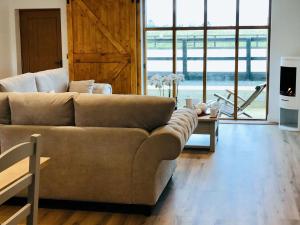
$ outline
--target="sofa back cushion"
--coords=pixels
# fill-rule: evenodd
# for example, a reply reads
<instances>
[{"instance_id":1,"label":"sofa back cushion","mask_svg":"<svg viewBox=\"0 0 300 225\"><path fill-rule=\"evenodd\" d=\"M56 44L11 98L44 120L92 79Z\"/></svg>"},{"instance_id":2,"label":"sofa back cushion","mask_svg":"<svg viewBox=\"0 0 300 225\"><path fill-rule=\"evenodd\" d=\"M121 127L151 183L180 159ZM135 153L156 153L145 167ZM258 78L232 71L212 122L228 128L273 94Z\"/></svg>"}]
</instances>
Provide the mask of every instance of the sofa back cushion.
<instances>
[{"instance_id":1,"label":"sofa back cushion","mask_svg":"<svg viewBox=\"0 0 300 225\"><path fill-rule=\"evenodd\" d=\"M10 110L8 98L8 93L0 93L0 124L10 124Z\"/></svg>"},{"instance_id":2,"label":"sofa back cushion","mask_svg":"<svg viewBox=\"0 0 300 225\"><path fill-rule=\"evenodd\" d=\"M37 86L37 90L40 92L48 92L48 93L53 91L57 93L67 92L68 91L69 79L67 71L63 68L59 68L59 69L48 70L35 73L35 77Z\"/></svg>"},{"instance_id":3,"label":"sofa back cushion","mask_svg":"<svg viewBox=\"0 0 300 225\"><path fill-rule=\"evenodd\" d=\"M156 128L167 124L170 119L175 107L175 100L168 98L144 96L128 95L96 95L80 94L74 99L75 111L75 122L76 126L89 127L114 127L137 128L141 128L150 131L154 130Z\"/></svg>"},{"instance_id":4,"label":"sofa back cushion","mask_svg":"<svg viewBox=\"0 0 300 225\"><path fill-rule=\"evenodd\" d=\"M3 92L37 92L37 88L34 74L30 73L28 73L26 74L20 75L12 77L7 78L0 80L0 91Z\"/></svg>"},{"instance_id":5,"label":"sofa back cushion","mask_svg":"<svg viewBox=\"0 0 300 225\"><path fill-rule=\"evenodd\" d=\"M78 94L76 93L33 93L29 94L11 93L9 96L9 101L11 112L11 123L14 125L33 125L56 126L65 126L74 125L74 110L73 97Z\"/></svg>"}]
</instances>

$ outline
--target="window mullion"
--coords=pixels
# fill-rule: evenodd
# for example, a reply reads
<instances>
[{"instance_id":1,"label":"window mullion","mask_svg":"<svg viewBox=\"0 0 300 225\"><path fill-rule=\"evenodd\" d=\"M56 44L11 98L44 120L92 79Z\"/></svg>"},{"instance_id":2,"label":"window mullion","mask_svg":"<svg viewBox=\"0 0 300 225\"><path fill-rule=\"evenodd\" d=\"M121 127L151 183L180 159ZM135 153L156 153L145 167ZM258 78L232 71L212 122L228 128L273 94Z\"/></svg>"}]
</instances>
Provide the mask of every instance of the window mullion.
<instances>
[{"instance_id":1,"label":"window mullion","mask_svg":"<svg viewBox=\"0 0 300 225\"><path fill-rule=\"evenodd\" d=\"M176 5L177 1L175 0L173 0L173 22L172 31L172 35L173 41L172 39L173 56L173 72L174 74L177 73L177 67L176 62L177 64L177 58L176 37ZM172 92L173 97L177 97L177 94L176 83L177 82L173 81L173 94Z\"/></svg>"},{"instance_id":2,"label":"window mullion","mask_svg":"<svg viewBox=\"0 0 300 225\"><path fill-rule=\"evenodd\" d=\"M204 0L204 26L203 49L203 102L206 102L207 100L207 93L206 95L207 89L207 31L208 33L207 24L207 1L209 0Z\"/></svg>"},{"instance_id":3,"label":"window mullion","mask_svg":"<svg viewBox=\"0 0 300 225\"><path fill-rule=\"evenodd\" d=\"M236 0L236 26L235 45L235 67L234 88L234 119L236 120L238 116L237 114L238 110L238 85L239 67L239 10L240 0Z\"/></svg>"}]
</instances>

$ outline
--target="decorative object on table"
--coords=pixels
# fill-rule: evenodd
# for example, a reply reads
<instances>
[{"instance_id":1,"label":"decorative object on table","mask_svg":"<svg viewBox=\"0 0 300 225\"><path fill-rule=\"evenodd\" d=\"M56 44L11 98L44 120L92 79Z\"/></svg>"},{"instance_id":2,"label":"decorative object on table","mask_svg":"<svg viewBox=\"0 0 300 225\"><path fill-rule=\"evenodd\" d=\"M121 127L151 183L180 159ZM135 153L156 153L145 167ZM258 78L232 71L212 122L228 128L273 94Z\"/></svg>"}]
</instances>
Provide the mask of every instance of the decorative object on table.
<instances>
[{"instance_id":1,"label":"decorative object on table","mask_svg":"<svg viewBox=\"0 0 300 225\"><path fill-rule=\"evenodd\" d=\"M186 108L193 109L194 109L193 99L189 98L187 98L186 101Z\"/></svg>"},{"instance_id":2,"label":"decorative object on table","mask_svg":"<svg viewBox=\"0 0 300 225\"><path fill-rule=\"evenodd\" d=\"M215 108L211 108L210 111L210 117L213 118L217 117L219 110Z\"/></svg>"},{"instance_id":3,"label":"decorative object on table","mask_svg":"<svg viewBox=\"0 0 300 225\"><path fill-rule=\"evenodd\" d=\"M172 76L171 75L167 75L162 77L163 93L163 97L164 95L164 87L167 86L168 97L171 97L172 84L173 84Z\"/></svg>"},{"instance_id":4,"label":"decorative object on table","mask_svg":"<svg viewBox=\"0 0 300 225\"><path fill-rule=\"evenodd\" d=\"M161 96L165 96L165 88L167 88L168 97L171 97L171 92L173 85L173 83L176 89L176 96L172 96L177 100L178 93L179 89L179 84L184 81L184 75L180 74L171 73L171 74L164 75L156 74L151 77L149 81L150 81L150 85L152 85L159 89L159 95Z\"/></svg>"},{"instance_id":5,"label":"decorative object on table","mask_svg":"<svg viewBox=\"0 0 300 225\"><path fill-rule=\"evenodd\" d=\"M220 103L218 102L213 102L215 103L211 104L210 109L210 117L214 118L217 117L220 109Z\"/></svg>"},{"instance_id":6,"label":"decorative object on table","mask_svg":"<svg viewBox=\"0 0 300 225\"><path fill-rule=\"evenodd\" d=\"M207 108L207 104L205 103L201 103L199 107L200 108L202 112L206 112Z\"/></svg>"},{"instance_id":7,"label":"decorative object on table","mask_svg":"<svg viewBox=\"0 0 300 225\"><path fill-rule=\"evenodd\" d=\"M149 81L150 81L150 85L152 85L156 88L159 89L159 95L162 96L162 91L163 85L161 77L159 74L156 74L152 76Z\"/></svg>"},{"instance_id":8,"label":"decorative object on table","mask_svg":"<svg viewBox=\"0 0 300 225\"><path fill-rule=\"evenodd\" d=\"M208 115L207 112L207 104L205 103L199 103L195 105L194 108L195 109L198 116L201 116Z\"/></svg>"},{"instance_id":9,"label":"decorative object on table","mask_svg":"<svg viewBox=\"0 0 300 225\"><path fill-rule=\"evenodd\" d=\"M173 73L172 75L171 73L172 80L175 85L176 89L176 96L175 96L177 99L179 90L179 85L182 81L183 83L185 79L183 74L177 74Z\"/></svg>"},{"instance_id":10,"label":"decorative object on table","mask_svg":"<svg viewBox=\"0 0 300 225\"><path fill-rule=\"evenodd\" d=\"M211 118L213 118L217 117L220 109L221 104L219 102L213 101L214 102L204 103L199 103L193 106L191 109L195 109L198 116L205 116L210 115ZM189 107L188 106L188 100L190 99L186 99L187 108L191 108Z\"/></svg>"},{"instance_id":11,"label":"decorative object on table","mask_svg":"<svg viewBox=\"0 0 300 225\"><path fill-rule=\"evenodd\" d=\"M198 116L203 114L203 111L201 109L197 108L195 109Z\"/></svg>"},{"instance_id":12,"label":"decorative object on table","mask_svg":"<svg viewBox=\"0 0 300 225\"><path fill-rule=\"evenodd\" d=\"M185 105L184 107L190 109L191 109L196 111L197 115L203 115L204 112L205 114L205 110L203 111L201 107L202 102L201 105L198 101L198 99L186 98L188 99L185 99L186 104Z\"/></svg>"}]
</instances>

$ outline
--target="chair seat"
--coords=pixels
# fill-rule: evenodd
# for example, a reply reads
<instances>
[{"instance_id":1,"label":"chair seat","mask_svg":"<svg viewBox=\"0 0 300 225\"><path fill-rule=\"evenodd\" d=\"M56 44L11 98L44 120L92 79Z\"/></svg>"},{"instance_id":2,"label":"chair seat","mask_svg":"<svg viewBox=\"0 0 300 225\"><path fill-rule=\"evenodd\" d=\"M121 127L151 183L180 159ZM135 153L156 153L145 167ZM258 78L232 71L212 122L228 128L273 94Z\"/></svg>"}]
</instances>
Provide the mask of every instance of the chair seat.
<instances>
[{"instance_id":1,"label":"chair seat","mask_svg":"<svg viewBox=\"0 0 300 225\"><path fill-rule=\"evenodd\" d=\"M230 105L226 104L223 104L221 108L221 113L222 113L228 116L233 116L234 112L234 108Z\"/></svg>"}]
</instances>

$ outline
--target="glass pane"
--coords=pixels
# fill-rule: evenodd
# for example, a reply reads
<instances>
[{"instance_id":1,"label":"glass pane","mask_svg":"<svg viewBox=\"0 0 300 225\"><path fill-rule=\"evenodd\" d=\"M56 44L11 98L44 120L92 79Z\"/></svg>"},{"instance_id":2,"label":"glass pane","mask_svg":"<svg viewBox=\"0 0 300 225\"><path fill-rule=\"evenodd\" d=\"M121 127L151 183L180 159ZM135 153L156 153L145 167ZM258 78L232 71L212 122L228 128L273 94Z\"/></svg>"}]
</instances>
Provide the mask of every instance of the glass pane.
<instances>
[{"instance_id":1,"label":"glass pane","mask_svg":"<svg viewBox=\"0 0 300 225\"><path fill-rule=\"evenodd\" d=\"M267 80L267 73L268 39L268 31L260 29L254 29L252 30L240 30L240 34L239 65L239 92L238 94L241 98L238 103L241 108L244 108L244 105L246 105L244 113L239 115L239 118L246 119L266 119L266 87L261 85L266 84ZM249 101L246 103L243 101ZM249 103L250 105L246 104Z\"/></svg>"},{"instance_id":2,"label":"glass pane","mask_svg":"<svg viewBox=\"0 0 300 225\"><path fill-rule=\"evenodd\" d=\"M229 92L234 92L235 56L235 30L209 30L208 33L208 44L207 55L208 59L207 64L207 102L212 101L218 100L222 104L227 104L226 114L222 114L223 119L225 117L233 118L233 114L234 110L233 105L228 102L234 102L234 96ZM222 98L230 100L226 103Z\"/></svg>"},{"instance_id":3,"label":"glass pane","mask_svg":"<svg viewBox=\"0 0 300 225\"><path fill-rule=\"evenodd\" d=\"M203 100L203 37L203 31L177 31L177 75L182 75L184 78L184 80L179 82L178 89L178 107L181 108L185 106L185 99L189 98L193 99L195 103L202 102Z\"/></svg>"},{"instance_id":4,"label":"glass pane","mask_svg":"<svg viewBox=\"0 0 300 225\"><path fill-rule=\"evenodd\" d=\"M173 0L146 0L146 27L171 27L173 24Z\"/></svg>"},{"instance_id":5,"label":"glass pane","mask_svg":"<svg viewBox=\"0 0 300 225\"><path fill-rule=\"evenodd\" d=\"M208 0L208 7L207 11L208 15L208 26L232 26L236 25L236 0Z\"/></svg>"},{"instance_id":6,"label":"glass pane","mask_svg":"<svg viewBox=\"0 0 300 225\"><path fill-rule=\"evenodd\" d=\"M172 36L172 32L168 31L146 31L146 43L147 47L146 51L147 57L147 87L148 95L159 96L172 96L172 91L170 86L166 79L172 72L173 68L173 60L172 41L173 41Z\"/></svg>"},{"instance_id":7,"label":"glass pane","mask_svg":"<svg viewBox=\"0 0 300 225\"><path fill-rule=\"evenodd\" d=\"M204 0L177 0L177 26L182 27L182 26L186 27L190 27L203 26L204 24Z\"/></svg>"},{"instance_id":8,"label":"glass pane","mask_svg":"<svg viewBox=\"0 0 300 225\"><path fill-rule=\"evenodd\" d=\"M254 25L252 26L264 25L268 25L269 7L269 0L240 0L240 25L243 26L249 26Z\"/></svg>"}]
</instances>

